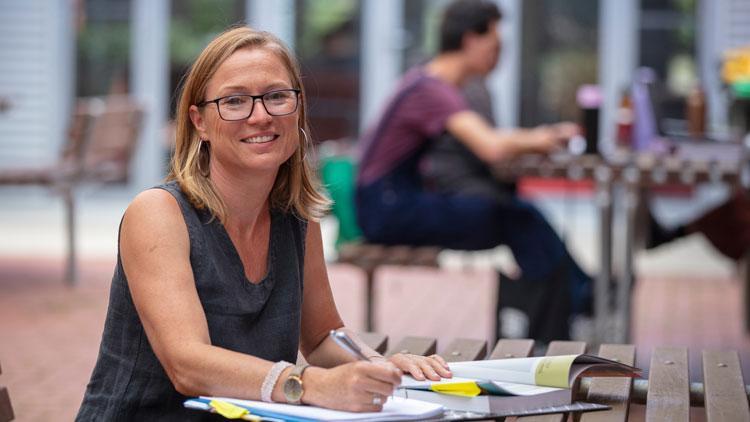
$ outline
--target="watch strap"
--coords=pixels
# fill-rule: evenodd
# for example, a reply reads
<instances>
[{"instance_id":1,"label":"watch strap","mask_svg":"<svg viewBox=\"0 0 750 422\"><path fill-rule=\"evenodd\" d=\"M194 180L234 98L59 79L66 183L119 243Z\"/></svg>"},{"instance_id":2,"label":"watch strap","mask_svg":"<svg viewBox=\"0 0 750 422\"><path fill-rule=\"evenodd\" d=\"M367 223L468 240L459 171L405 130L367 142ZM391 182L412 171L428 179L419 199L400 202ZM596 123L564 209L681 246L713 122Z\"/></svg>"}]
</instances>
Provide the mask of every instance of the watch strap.
<instances>
[{"instance_id":1,"label":"watch strap","mask_svg":"<svg viewBox=\"0 0 750 422\"><path fill-rule=\"evenodd\" d=\"M296 365L295 365L291 372L290 371L289 377L295 376L301 379L303 372L311 365L307 363L300 363Z\"/></svg>"}]
</instances>

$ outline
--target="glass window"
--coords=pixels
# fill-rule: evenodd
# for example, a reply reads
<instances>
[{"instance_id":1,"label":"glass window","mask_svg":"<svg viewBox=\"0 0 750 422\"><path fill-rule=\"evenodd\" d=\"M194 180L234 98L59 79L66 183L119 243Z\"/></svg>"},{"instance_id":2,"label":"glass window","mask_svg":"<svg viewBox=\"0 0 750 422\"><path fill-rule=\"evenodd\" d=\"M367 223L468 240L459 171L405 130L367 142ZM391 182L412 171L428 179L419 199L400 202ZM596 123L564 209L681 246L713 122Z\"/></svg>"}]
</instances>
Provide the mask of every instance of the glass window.
<instances>
[{"instance_id":1,"label":"glass window","mask_svg":"<svg viewBox=\"0 0 750 422\"><path fill-rule=\"evenodd\" d=\"M243 24L245 20L245 0L189 0L189 1L172 1L169 41L170 62L169 67L170 74L171 116L174 114L179 83L193 61L206 45L216 36L232 25Z\"/></svg>"},{"instance_id":2,"label":"glass window","mask_svg":"<svg viewBox=\"0 0 750 422\"><path fill-rule=\"evenodd\" d=\"M296 31L295 49L301 60L302 74L308 101L308 117L311 127L313 139L317 141L345 138L354 138L358 135L359 113L360 53L360 2L355 0L297 0L296 5Z\"/></svg>"},{"instance_id":3,"label":"glass window","mask_svg":"<svg viewBox=\"0 0 750 422\"><path fill-rule=\"evenodd\" d=\"M588 0L524 0L522 14L520 120L521 125L525 127L562 120L576 121L578 117L575 97L578 87L584 84L597 84L598 54L597 50L598 36L599 2Z\"/></svg>"},{"instance_id":4,"label":"glass window","mask_svg":"<svg viewBox=\"0 0 750 422\"><path fill-rule=\"evenodd\" d=\"M130 42L130 20L131 0L86 0L78 3L76 28L77 34L76 96L92 96L127 93L129 84Z\"/></svg>"},{"instance_id":5,"label":"glass window","mask_svg":"<svg viewBox=\"0 0 750 422\"><path fill-rule=\"evenodd\" d=\"M695 46L696 42L696 0L642 0L640 23L640 65L649 67L655 70L660 83L659 98L660 113L664 118L676 123L674 119L684 119L685 112L684 107L685 99L697 83L697 67Z\"/></svg>"},{"instance_id":6,"label":"glass window","mask_svg":"<svg viewBox=\"0 0 750 422\"><path fill-rule=\"evenodd\" d=\"M406 31L406 35L403 64L404 64L404 71L417 64L424 62L428 60L437 53L439 40L439 26L442 12L449 2L449 0L409 0L404 2L404 27Z\"/></svg>"}]
</instances>

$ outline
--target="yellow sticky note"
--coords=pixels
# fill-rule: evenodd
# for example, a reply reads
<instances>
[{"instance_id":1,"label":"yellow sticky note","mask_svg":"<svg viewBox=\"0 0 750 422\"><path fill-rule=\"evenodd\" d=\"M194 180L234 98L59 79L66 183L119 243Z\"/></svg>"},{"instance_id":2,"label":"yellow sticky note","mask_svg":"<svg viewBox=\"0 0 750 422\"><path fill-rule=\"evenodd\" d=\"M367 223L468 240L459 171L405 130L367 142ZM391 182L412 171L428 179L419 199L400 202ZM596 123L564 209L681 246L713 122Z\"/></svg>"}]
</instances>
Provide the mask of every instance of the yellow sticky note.
<instances>
[{"instance_id":1,"label":"yellow sticky note","mask_svg":"<svg viewBox=\"0 0 750 422\"><path fill-rule=\"evenodd\" d=\"M578 355L564 355L560 356L543 357L536 369L535 378L536 385L560 388L570 388L569 381L569 375L571 366Z\"/></svg>"},{"instance_id":2,"label":"yellow sticky note","mask_svg":"<svg viewBox=\"0 0 750 422\"><path fill-rule=\"evenodd\" d=\"M239 406L226 402L222 401L212 400L209 404L217 413L224 417L228 419L241 419L244 415L250 414L248 410Z\"/></svg>"},{"instance_id":3,"label":"yellow sticky note","mask_svg":"<svg viewBox=\"0 0 750 422\"><path fill-rule=\"evenodd\" d=\"M481 389L477 386L476 382L469 381L467 382L444 383L434 384L430 387L431 390L439 393L453 395L467 397L473 397L478 395L481 393Z\"/></svg>"}]
</instances>

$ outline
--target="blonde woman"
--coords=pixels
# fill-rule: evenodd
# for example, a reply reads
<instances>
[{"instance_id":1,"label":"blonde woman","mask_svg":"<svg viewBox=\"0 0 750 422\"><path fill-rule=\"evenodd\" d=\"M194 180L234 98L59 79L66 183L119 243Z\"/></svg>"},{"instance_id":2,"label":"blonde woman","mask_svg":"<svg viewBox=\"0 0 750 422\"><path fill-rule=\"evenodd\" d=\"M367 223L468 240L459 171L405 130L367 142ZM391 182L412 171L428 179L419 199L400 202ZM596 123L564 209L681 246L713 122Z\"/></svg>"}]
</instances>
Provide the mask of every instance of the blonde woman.
<instances>
[{"instance_id":1,"label":"blonde woman","mask_svg":"<svg viewBox=\"0 0 750 422\"><path fill-rule=\"evenodd\" d=\"M185 396L216 395L361 411L377 411L399 383L402 370L418 378L450 376L445 361L436 356L428 358L399 354L387 360L362 344L372 362L357 361L327 337L330 330L344 327L331 295L323 258L319 223L329 201L321 194L307 158L310 146L306 134L305 97L296 60L275 36L240 26L220 35L200 54L185 79L177 110L176 146L167 183L139 194L126 210L120 227L119 252L99 357L80 410L78 420L178 420L209 418L213 415L182 409ZM312 366L294 365L299 349Z\"/></svg>"}]
</instances>

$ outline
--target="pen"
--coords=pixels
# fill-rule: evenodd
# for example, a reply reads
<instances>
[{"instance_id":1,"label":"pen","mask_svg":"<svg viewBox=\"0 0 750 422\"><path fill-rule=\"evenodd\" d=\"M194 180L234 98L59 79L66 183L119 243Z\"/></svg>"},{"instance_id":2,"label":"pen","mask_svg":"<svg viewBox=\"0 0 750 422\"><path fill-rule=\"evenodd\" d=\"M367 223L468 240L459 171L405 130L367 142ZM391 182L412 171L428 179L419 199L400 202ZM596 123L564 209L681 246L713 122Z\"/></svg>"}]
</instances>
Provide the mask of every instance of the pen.
<instances>
[{"instance_id":1,"label":"pen","mask_svg":"<svg viewBox=\"0 0 750 422\"><path fill-rule=\"evenodd\" d=\"M364 355L360 348L344 331L336 330L331 330L329 335L338 345L348 352L353 356L359 360L368 361L372 361L368 356ZM405 397L408 398L408 393L406 393Z\"/></svg>"},{"instance_id":2,"label":"pen","mask_svg":"<svg viewBox=\"0 0 750 422\"><path fill-rule=\"evenodd\" d=\"M330 337L341 347L357 359L365 361L371 361L371 359L364 354L359 347L344 331L338 330L330 330Z\"/></svg>"}]
</instances>

